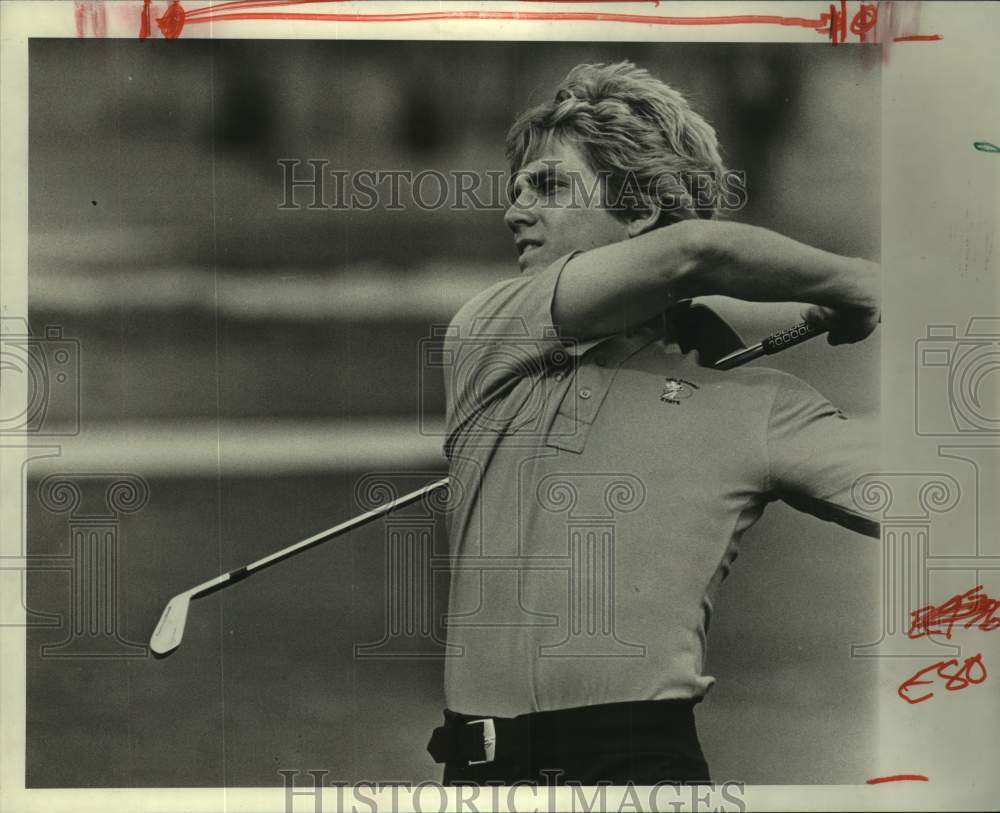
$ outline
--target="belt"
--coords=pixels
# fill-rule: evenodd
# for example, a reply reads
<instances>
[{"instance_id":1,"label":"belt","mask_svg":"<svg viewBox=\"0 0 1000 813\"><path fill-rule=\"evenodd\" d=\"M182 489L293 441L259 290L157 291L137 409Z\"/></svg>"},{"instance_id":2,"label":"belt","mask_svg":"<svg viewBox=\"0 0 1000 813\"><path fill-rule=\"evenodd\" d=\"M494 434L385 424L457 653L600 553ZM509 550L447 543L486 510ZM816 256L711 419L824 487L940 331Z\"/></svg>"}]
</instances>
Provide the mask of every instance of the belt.
<instances>
[{"instance_id":1,"label":"belt","mask_svg":"<svg viewBox=\"0 0 1000 813\"><path fill-rule=\"evenodd\" d=\"M445 725L434 730L427 749L436 762L467 766L523 760L528 757L611 752L628 753L651 751L690 753L692 747L698 749L693 710L698 700L655 700L606 704L525 714L512 718L466 715L445 709Z\"/></svg>"}]
</instances>

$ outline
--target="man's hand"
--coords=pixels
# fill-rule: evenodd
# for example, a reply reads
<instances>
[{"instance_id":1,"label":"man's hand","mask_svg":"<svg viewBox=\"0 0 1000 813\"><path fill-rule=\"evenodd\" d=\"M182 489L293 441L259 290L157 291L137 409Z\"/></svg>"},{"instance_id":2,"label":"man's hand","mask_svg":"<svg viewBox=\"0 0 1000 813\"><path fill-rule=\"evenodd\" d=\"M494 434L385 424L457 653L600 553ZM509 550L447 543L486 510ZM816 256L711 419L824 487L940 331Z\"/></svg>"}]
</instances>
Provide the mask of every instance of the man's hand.
<instances>
[{"instance_id":1,"label":"man's hand","mask_svg":"<svg viewBox=\"0 0 1000 813\"><path fill-rule=\"evenodd\" d=\"M865 259L846 257L811 247L765 229L741 224L705 222L691 226L698 259L683 280L696 294L719 294L749 301L779 301L811 303L802 313L802 317L810 326L827 331L829 344L835 345L860 341L870 335L880 321L881 285L879 265Z\"/></svg>"},{"instance_id":2,"label":"man's hand","mask_svg":"<svg viewBox=\"0 0 1000 813\"><path fill-rule=\"evenodd\" d=\"M856 280L842 307L812 306L804 309L801 314L804 321L816 328L828 331L827 341L831 345L853 343L867 338L881 321L879 265L865 260L855 260L858 264Z\"/></svg>"},{"instance_id":3,"label":"man's hand","mask_svg":"<svg viewBox=\"0 0 1000 813\"><path fill-rule=\"evenodd\" d=\"M857 308L837 310L821 306L813 306L802 310L802 319L814 328L828 331L827 340L830 345L837 345L858 342L868 337L881 320L878 310Z\"/></svg>"}]
</instances>

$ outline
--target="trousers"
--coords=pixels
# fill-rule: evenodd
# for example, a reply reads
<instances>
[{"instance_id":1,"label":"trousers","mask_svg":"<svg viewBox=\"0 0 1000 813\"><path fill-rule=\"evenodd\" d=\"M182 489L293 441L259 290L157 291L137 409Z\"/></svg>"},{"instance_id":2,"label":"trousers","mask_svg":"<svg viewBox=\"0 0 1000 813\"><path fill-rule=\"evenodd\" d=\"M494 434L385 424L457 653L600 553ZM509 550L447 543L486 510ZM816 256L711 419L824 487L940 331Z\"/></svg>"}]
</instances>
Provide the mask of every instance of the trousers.
<instances>
[{"instance_id":1,"label":"trousers","mask_svg":"<svg viewBox=\"0 0 1000 813\"><path fill-rule=\"evenodd\" d=\"M656 700L606 704L525 714L511 719L461 714L445 709L443 726L434 731L427 749L438 763L444 763L443 784L448 785L522 782L541 786L571 782L588 785L604 783L652 785L663 782L683 784L710 782L709 770L697 736L694 714L695 700Z\"/></svg>"}]
</instances>

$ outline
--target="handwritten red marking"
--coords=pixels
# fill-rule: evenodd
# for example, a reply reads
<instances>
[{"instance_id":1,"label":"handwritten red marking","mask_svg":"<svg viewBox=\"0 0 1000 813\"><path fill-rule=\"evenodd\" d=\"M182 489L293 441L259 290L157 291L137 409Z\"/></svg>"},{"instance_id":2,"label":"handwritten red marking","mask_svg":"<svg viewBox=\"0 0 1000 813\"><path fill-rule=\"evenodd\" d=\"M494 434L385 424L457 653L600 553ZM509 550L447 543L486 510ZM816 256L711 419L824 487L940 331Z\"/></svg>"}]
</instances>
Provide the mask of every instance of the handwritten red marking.
<instances>
[{"instance_id":1,"label":"handwritten red marking","mask_svg":"<svg viewBox=\"0 0 1000 813\"><path fill-rule=\"evenodd\" d=\"M880 2L878 24L875 36L877 42L882 42L882 57L884 65L888 63L891 49L896 42L935 42L944 38L938 34L919 34L920 3L906 4L890 2Z\"/></svg>"},{"instance_id":2,"label":"handwritten red marking","mask_svg":"<svg viewBox=\"0 0 1000 813\"><path fill-rule=\"evenodd\" d=\"M911 612L911 627L907 634L910 639L933 635L943 635L947 639L951 639L953 627L963 621L966 629L977 627L985 631L991 631L1000 627L1000 619L995 615L1000 608L1000 600L992 599L982 592L983 586L979 585L963 593L954 596L939 606L929 605Z\"/></svg>"},{"instance_id":3,"label":"handwritten red marking","mask_svg":"<svg viewBox=\"0 0 1000 813\"><path fill-rule=\"evenodd\" d=\"M383 13L379 14L261 11L246 11L251 8L301 6L321 0L233 0L232 2L198 8L186 13L184 20L187 24L215 22L260 20L350 22L412 22L450 20L499 20L601 22L660 25L726 25L757 24L802 27L826 34L826 20L822 17L815 19L769 15L739 15L712 17L678 17L655 15L590 12L493 11L486 10Z\"/></svg>"},{"instance_id":4,"label":"handwritten red marking","mask_svg":"<svg viewBox=\"0 0 1000 813\"><path fill-rule=\"evenodd\" d=\"M480 11L438 11L422 12L371 14L349 13L309 13L261 12L218 15L206 18L200 17L190 22L207 22L211 20L293 20L347 22L408 22L473 19L478 20L570 21L629 23L661 25L720 25L765 24L808 28L816 30L824 29L824 20L760 15L750 15L719 17L669 17L653 15L584 12Z\"/></svg>"},{"instance_id":5,"label":"handwritten red marking","mask_svg":"<svg viewBox=\"0 0 1000 813\"><path fill-rule=\"evenodd\" d=\"M106 34L106 13L103 0L76 0L74 7L74 14L77 37L82 38L86 36L89 28L95 37L103 38Z\"/></svg>"},{"instance_id":6,"label":"handwritten red marking","mask_svg":"<svg viewBox=\"0 0 1000 813\"><path fill-rule=\"evenodd\" d=\"M846 0L840 0L839 8L833 4L829 4L829 12L822 16L830 22L827 30L832 44L835 45L846 40L846 19L847 15Z\"/></svg>"},{"instance_id":7,"label":"handwritten red marking","mask_svg":"<svg viewBox=\"0 0 1000 813\"><path fill-rule=\"evenodd\" d=\"M151 31L150 16L150 6L151 0L144 0L143 9L141 14L139 39L142 41L146 40L149 36Z\"/></svg>"},{"instance_id":8,"label":"handwritten red marking","mask_svg":"<svg viewBox=\"0 0 1000 813\"><path fill-rule=\"evenodd\" d=\"M918 774L900 774L888 776L872 778L867 780L866 784L872 785L898 781L921 781L925 782L929 781L927 776Z\"/></svg>"},{"instance_id":9,"label":"handwritten red marking","mask_svg":"<svg viewBox=\"0 0 1000 813\"><path fill-rule=\"evenodd\" d=\"M320 4L326 4L355 2L358 0L228 0L228 2L220 2L188 11L188 16L224 9ZM576 5L593 4L610 5L614 4L649 5L659 8L660 0L514 0L518 2L531 2L537 5L548 4L572 4Z\"/></svg>"},{"instance_id":10,"label":"handwritten red marking","mask_svg":"<svg viewBox=\"0 0 1000 813\"><path fill-rule=\"evenodd\" d=\"M877 22L877 9L870 4L863 4L848 24L846 0L839 0L839 6L832 4L816 18L788 17L777 15L741 15L689 17L580 11L545 11L443 10L420 12L370 13L298 12L254 9L301 7L321 3L340 3L348 0L235 0L185 11L176 0L172 0L172 4L166 15L157 21L167 37L178 38L185 25L237 21L269 20L281 21L368 23L394 23L463 20L603 22L625 24L679 26L764 25L805 28L829 37L835 44L846 41L848 30L864 40ZM554 3L580 2L581 0L547 0ZM940 35L928 35L927 39L941 39ZM582 0L587 3L599 0Z\"/></svg>"},{"instance_id":11,"label":"handwritten red marking","mask_svg":"<svg viewBox=\"0 0 1000 813\"><path fill-rule=\"evenodd\" d=\"M103 0L93 4L93 20L94 36L100 38L105 37L107 25L106 20L106 12Z\"/></svg>"},{"instance_id":12,"label":"handwritten red marking","mask_svg":"<svg viewBox=\"0 0 1000 813\"><path fill-rule=\"evenodd\" d=\"M911 697L908 693L910 689L917 686L930 685L934 683L933 679L922 679L928 672L936 672L938 677L945 680L945 689L949 691L956 691L966 688L970 685L977 685L985 681L988 675L980 653L965 659L957 671L945 672L950 667L959 667L958 659L953 658L933 664L921 670L900 685L897 690L899 697L914 706L933 697L934 693L930 691L916 698ZM978 676L973 675L973 671L978 671Z\"/></svg>"},{"instance_id":13,"label":"handwritten red marking","mask_svg":"<svg viewBox=\"0 0 1000 813\"><path fill-rule=\"evenodd\" d=\"M187 12L189 17L199 14L209 13L213 11L224 10L234 10L244 8L293 6L297 5L324 4L351 2L351 0L229 0L229 2L223 2L194 9Z\"/></svg>"},{"instance_id":14,"label":"handwritten red marking","mask_svg":"<svg viewBox=\"0 0 1000 813\"><path fill-rule=\"evenodd\" d=\"M229 0L229 2L216 3L210 6L201 7L187 12L188 18L221 10L232 11L242 9L274 7L285 7L299 5L324 4L353 2L356 0ZM634 5L641 5L643 0L637 3L632 0L517 0L521 2L527 2L561 4L601 4L606 5L618 3L630 3ZM660 0L644 0L650 5L657 8L660 4Z\"/></svg>"},{"instance_id":15,"label":"handwritten red marking","mask_svg":"<svg viewBox=\"0 0 1000 813\"><path fill-rule=\"evenodd\" d=\"M850 26L851 33L858 37L862 43L868 43L868 33L876 26L878 19L877 7L873 4L868 4L862 3L859 10L852 19Z\"/></svg>"},{"instance_id":16,"label":"handwritten red marking","mask_svg":"<svg viewBox=\"0 0 1000 813\"><path fill-rule=\"evenodd\" d=\"M171 4L168 8L163 17L157 18L157 23L165 38L170 39L175 39L179 37L184 27L186 18L186 12L180 4L179 0L172 0Z\"/></svg>"}]
</instances>

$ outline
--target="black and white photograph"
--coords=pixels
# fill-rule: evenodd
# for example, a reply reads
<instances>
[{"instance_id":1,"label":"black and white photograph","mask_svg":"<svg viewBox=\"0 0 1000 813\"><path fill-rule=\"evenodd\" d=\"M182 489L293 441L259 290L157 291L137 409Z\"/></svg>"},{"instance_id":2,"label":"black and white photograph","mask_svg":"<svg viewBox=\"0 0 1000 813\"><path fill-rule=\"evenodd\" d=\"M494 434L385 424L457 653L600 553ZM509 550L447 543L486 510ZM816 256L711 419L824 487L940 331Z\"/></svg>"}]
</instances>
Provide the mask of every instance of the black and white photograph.
<instances>
[{"instance_id":1,"label":"black and white photograph","mask_svg":"<svg viewBox=\"0 0 1000 813\"><path fill-rule=\"evenodd\" d=\"M61 32L24 38L25 84L3 110L23 113L23 279L5 258L2 374L25 398L3 402L4 500L21 511L21 537L4 542L4 649L23 660L18 794L135 792L147 809L399 810L397 793L426 788L422 809L561 809L617 809L623 786L632 809L767 810L798 788L820 810L825 786L858 786L839 806L867 810L945 787L916 743L940 736L954 763L991 764L996 738L953 721L996 719L991 630L1000 625L1000 550L990 533L996 420L995 211L998 130L961 134L963 157L913 179L920 132L888 121L895 71L951 41L916 3L467 3L87 2L62 3ZM899 233L941 249L937 259L905 244L914 280L901 273ZM932 181L947 174L972 180L964 204ZM956 109L996 120L978 86ZM932 238L936 210L963 206L944 238ZM227 802L211 789L261 792L261 803ZM965 728L976 757L947 744ZM944 808L967 808L979 796L956 794ZM754 786L772 786L773 795L753 804Z\"/></svg>"}]
</instances>

